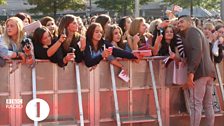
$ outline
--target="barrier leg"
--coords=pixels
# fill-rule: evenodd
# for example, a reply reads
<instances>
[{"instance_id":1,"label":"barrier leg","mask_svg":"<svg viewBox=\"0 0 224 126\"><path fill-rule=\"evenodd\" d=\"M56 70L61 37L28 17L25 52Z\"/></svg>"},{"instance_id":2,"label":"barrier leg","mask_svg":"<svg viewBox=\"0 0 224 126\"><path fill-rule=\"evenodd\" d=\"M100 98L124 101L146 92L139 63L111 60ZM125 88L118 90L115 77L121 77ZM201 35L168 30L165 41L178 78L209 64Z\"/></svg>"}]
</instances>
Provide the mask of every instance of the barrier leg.
<instances>
[{"instance_id":1,"label":"barrier leg","mask_svg":"<svg viewBox=\"0 0 224 126\"><path fill-rule=\"evenodd\" d=\"M79 110L80 116L80 126L84 126L84 120L83 111L82 100L81 87L80 76L79 65L77 64L75 64L76 75L77 85L78 99Z\"/></svg>"},{"instance_id":2,"label":"barrier leg","mask_svg":"<svg viewBox=\"0 0 224 126\"><path fill-rule=\"evenodd\" d=\"M114 98L115 110L116 116L117 126L121 126L120 116L119 111L118 101L117 94L116 90L117 90L116 88L116 84L114 70L114 66L110 64L111 77L112 81L113 94Z\"/></svg>"},{"instance_id":3,"label":"barrier leg","mask_svg":"<svg viewBox=\"0 0 224 126\"><path fill-rule=\"evenodd\" d=\"M159 126L162 126L162 122L160 108L159 104L158 95L156 87L155 78L153 69L152 60L149 60L149 65L152 81L153 91L154 95L154 99L155 101L157 114Z\"/></svg>"},{"instance_id":4,"label":"barrier leg","mask_svg":"<svg viewBox=\"0 0 224 126\"><path fill-rule=\"evenodd\" d=\"M34 66L32 69L32 87L33 99L36 99L36 70ZM37 105L35 105L35 109L36 108L34 111L34 112L37 116ZM34 126L38 126L38 121L34 121Z\"/></svg>"}]
</instances>

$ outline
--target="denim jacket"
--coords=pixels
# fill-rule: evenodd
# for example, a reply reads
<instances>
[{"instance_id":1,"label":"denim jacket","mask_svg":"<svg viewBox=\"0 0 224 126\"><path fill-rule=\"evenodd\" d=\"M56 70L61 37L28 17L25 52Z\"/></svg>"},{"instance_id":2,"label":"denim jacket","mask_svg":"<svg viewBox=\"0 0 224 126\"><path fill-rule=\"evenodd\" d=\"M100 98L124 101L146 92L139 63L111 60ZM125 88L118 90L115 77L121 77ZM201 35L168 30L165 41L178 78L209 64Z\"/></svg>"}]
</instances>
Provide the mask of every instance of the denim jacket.
<instances>
[{"instance_id":1,"label":"denim jacket","mask_svg":"<svg viewBox=\"0 0 224 126\"><path fill-rule=\"evenodd\" d=\"M2 57L4 59L10 59L11 55L13 55L13 51L14 52L21 50L20 48L19 50L17 46L16 43L11 40L9 46L7 46L7 45L4 41L3 36L1 36L0 39L0 57Z\"/></svg>"}]
</instances>

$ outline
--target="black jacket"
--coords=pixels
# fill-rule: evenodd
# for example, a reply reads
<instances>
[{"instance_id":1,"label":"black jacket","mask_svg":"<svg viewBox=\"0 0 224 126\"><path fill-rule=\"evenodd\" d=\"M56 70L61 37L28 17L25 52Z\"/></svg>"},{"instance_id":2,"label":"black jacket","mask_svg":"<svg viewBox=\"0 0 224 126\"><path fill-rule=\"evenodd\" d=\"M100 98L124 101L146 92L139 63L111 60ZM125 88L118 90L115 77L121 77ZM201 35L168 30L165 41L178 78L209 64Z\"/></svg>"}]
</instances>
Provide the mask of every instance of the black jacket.
<instances>
[{"instance_id":1,"label":"black jacket","mask_svg":"<svg viewBox=\"0 0 224 126\"><path fill-rule=\"evenodd\" d=\"M91 52L93 51L91 45L89 44L91 43L87 41L86 47L84 53L84 60L87 67L91 67L96 65L99 64L99 63L103 58L101 54L96 56L97 57L94 57L93 59L92 54ZM127 51L116 48L113 48L112 53L113 56L116 57L131 59L137 59L137 57L136 57L131 53ZM100 43L102 46L103 47L99 49L101 52L102 54L103 50L104 44L106 48L111 47L113 47L112 44L104 40L101 40Z\"/></svg>"}]
</instances>

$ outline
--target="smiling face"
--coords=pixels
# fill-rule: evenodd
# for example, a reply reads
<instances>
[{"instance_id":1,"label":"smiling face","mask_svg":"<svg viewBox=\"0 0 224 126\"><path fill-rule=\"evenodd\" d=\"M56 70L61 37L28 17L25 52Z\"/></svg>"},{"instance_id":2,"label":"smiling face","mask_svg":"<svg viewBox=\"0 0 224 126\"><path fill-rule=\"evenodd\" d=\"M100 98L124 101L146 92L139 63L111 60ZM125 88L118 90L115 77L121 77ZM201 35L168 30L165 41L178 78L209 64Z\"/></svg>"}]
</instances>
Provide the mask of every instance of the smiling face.
<instances>
[{"instance_id":1,"label":"smiling face","mask_svg":"<svg viewBox=\"0 0 224 126\"><path fill-rule=\"evenodd\" d=\"M46 24L46 26L52 34L54 33L56 26L54 21L48 21Z\"/></svg>"},{"instance_id":2,"label":"smiling face","mask_svg":"<svg viewBox=\"0 0 224 126\"><path fill-rule=\"evenodd\" d=\"M101 40L103 31L102 27L98 26L96 26L93 34L92 40L93 42L97 42Z\"/></svg>"},{"instance_id":3,"label":"smiling face","mask_svg":"<svg viewBox=\"0 0 224 126\"><path fill-rule=\"evenodd\" d=\"M208 38L212 30L208 28L203 28L203 32L207 38Z\"/></svg>"},{"instance_id":4,"label":"smiling face","mask_svg":"<svg viewBox=\"0 0 224 126\"><path fill-rule=\"evenodd\" d=\"M174 36L174 32L172 28L171 27L167 27L165 31L165 39L168 40L172 40Z\"/></svg>"},{"instance_id":5,"label":"smiling face","mask_svg":"<svg viewBox=\"0 0 224 126\"><path fill-rule=\"evenodd\" d=\"M76 19L72 22L70 23L69 24L67 27L68 32L73 33L77 32L78 30L78 23Z\"/></svg>"},{"instance_id":6,"label":"smiling face","mask_svg":"<svg viewBox=\"0 0 224 126\"><path fill-rule=\"evenodd\" d=\"M217 30L219 38L220 37L224 37L224 26L222 27Z\"/></svg>"},{"instance_id":7,"label":"smiling face","mask_svg":"<svg viewBox=\"0 0 224 126\"><path fill-rule=\"evenodd\" d=\"M26 17L23 21L24 26L31 24L29 23L29 19L27 18Z\"/></svg>"},{"instance_id":8,"label":"smiling face","mask_svg":"<svg viewBox=\"0 0 224 126\"><path fill-rule=\"evenodd\" d=\"M190 26L191 28L191 21L192 20L188 19L188 17L181 17L183 18L179 18L178 23L178 27L181 32L185 32Z\"/></svg>"},{"instance_id":9,"label":"smiling face","mask_svg":"<svg viewBox=\"0 0 224 126\"><path fill-rule=\"evenodd\" d=\"M41 40L43 45L47 45L47 46L51 45L51 37L48 31L44 32L44 33Z\"/></svg>"}]
</instances>

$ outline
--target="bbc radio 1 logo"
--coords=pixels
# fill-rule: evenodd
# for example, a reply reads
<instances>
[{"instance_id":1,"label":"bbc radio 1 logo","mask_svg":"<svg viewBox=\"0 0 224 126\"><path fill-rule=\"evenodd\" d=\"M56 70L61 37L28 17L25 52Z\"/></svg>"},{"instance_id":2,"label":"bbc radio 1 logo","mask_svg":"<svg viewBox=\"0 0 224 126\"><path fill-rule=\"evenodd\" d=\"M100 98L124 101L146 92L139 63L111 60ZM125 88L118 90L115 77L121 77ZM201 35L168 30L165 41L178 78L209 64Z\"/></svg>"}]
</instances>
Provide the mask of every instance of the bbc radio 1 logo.
<instances>
[{"instance_id":1,"label":"bbc radio 1 logo","mask_svg":"<svg viewBox=\"0 0 224 126\"><path fill-rule=\"evenodd\" d=\"M28 104L26 106L26 113L29 118L34 121L41 121L45 119L46 119L49 114L50 110L48 103L42 99L37 98L35 99L34 99L28 102ZM13 108L17 108L21 109L23 107L22 103L23 105L23 100L21 99L6 99L6 108L13 109Z\"/></svg>"},{"instance_id":2,"label":"bbc radio 1 logo","mask_svg":"<svg viewBox=\"0 0 224 126\"><path fill-rule=\"evenodd\" d=\"M13 109L17 108L18 109L22 109L23 107L23 100L21 99L6 99L6 108L9 109Z\"/></svg>"}]
</instances>

